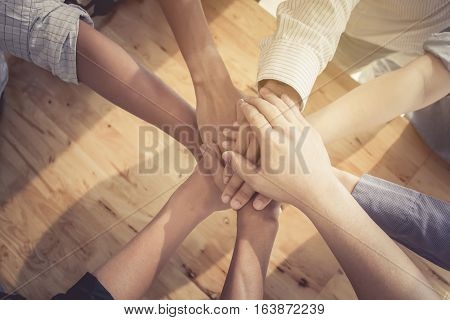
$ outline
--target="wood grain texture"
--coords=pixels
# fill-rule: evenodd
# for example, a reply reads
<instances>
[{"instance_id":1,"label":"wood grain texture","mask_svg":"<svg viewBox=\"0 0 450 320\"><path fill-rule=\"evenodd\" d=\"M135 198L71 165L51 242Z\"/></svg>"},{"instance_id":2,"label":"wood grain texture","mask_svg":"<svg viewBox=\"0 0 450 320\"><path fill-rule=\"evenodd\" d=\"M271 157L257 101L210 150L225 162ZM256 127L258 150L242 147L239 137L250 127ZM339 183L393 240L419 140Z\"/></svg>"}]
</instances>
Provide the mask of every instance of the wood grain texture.
<instances>
[{"instance_id":1,"label":"wood grain texture","mask_svg":"<svg viewBox=\"0 0 450 320\"><path fill-rule=\"evenodd\" d=\"M19 288L18 292L32 299L48 298L67 289L87 271L92 271L110 257L148 223L188 174L180 174L172 164L170 172L142 176L138 172L139 160L138 127L146 124L103 99L83 85L76 86L64 83L37 67L16 59L10 59L10 80L6 93L6 103L0 126L0 282L9 290ZM333 163L340 168L358 174L367 172L450 201L450 167L432 153L405 119L399 117L376 132L348 138L328 146ZM265 297L269 299L354 299L355 295L345 275L329 249L308 219L294 208L287 206L281 218L281 225L270 263ZM212 215L190 234L144 298L159 299L215 299L219 297L231 257L236 229L236 215L230 211ZM125 1L110 22L100 31L124 47L136 59L159 76L190 103L195 105L195 97L189 74L169 27L156 1ZM252 0L206 0L204 5L211 31L236 86L248 93L254 93L259 40L274 30L276 21ZM309 101L308 112L318 109L357 86L349 77L331 64L318 80ZM409 252L440 291L448 295L450 274ZM171 150L169 157L177 150L183 151L182 162L188 162L189 156L184 148L160 132L152 130L160 143L159 150Z\"/></svg>"}]
</instances>

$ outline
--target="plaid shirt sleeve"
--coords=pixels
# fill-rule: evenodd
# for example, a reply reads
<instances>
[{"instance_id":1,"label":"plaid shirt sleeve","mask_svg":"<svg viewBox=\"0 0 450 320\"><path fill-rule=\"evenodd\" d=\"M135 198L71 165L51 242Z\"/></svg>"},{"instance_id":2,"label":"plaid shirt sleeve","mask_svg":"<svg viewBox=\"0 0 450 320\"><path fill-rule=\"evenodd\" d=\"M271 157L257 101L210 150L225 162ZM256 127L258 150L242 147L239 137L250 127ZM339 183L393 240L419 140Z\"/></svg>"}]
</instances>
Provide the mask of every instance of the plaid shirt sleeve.
<instances>
[{"instance_id":1,"label":"plaid shirt sleeve","mask_svg":"<svg viewBox=\"0 0 450 320\"><path fill-rule=\"evenodd\" d=\"M92 26L93 22L87 12L77 6L64 4L61 0L4 0L0 2L0 49L21 58L31 62L47 70L67 82L78 83L76 68L76 45L80 18Z\"/></svg>"}]
</instances>

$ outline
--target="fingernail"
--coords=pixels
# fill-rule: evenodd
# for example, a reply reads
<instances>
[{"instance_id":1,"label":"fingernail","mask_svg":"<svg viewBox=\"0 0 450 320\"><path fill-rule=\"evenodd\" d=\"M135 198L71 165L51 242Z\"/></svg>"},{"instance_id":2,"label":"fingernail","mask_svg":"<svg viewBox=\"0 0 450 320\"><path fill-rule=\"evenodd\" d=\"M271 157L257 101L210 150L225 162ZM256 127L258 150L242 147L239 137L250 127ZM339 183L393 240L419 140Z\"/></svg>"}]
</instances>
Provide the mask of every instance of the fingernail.
<instances>
[{"instance_id":1,"label":"fingernail","mask_svg":"<svg viewBox=\"0 0 450 320\"><path fill-rule=\"evenodd\" d=\"M222 195L222 200L224 203L228 203L230 200L231 199L229 195Z\"/></svg>"},{"instance_id":2,"label":"fingernail","mask_svg":"<svg viewBox=\"0 0 450 320\"><path fill-rule=\"evenodd\" d=\"M240 201L239 201L235 199L233 199L230 204L231 207L236 210L240 208L241 206L241 205Z\"/></svg>"},{"instance_id":3,"label":"fingernail","mask_svg":"<svg viewBox=\"0 0 450 320\"><path fill-rule=\"evenodd\" d=\"M223 133L225 136L229 134L231 130L229 128L225 128L223 131Z\"/></svg>"},{"instance_id":4,"label":"fingernail","mask_svg":"<svg viewBox=\"0 0 450 320\"><path fill-rule=\"evenodd\" d=\"M260 94L263 95L271 92L268 88L264 87L262 87L259 91Z\"/></svg>"},{"instance_id":5,"label":"fingernail","mask_svg":"<svg viewBox=\"0 0 450 320\"><path fill-rule=\"evenodd\" d=\"M226 162L229 162L230 158L230 154L229 156L228 152L224 152L222 155L222 159Z\"/></svg>"},{"instance_id":6,"label":"fingernail","mask_svg":"<svg viewBox=\"0 0 450 320\"><path fill-rule=\"evenodd\" d=\"M253 207L257 210L262 210L264 205L264 203L260 200L256 199L253 203Z\"/></svg>"},{"instance_id":7,"label":"fingernail","mask_svg":"<svg viewBox=\"0 0 450 320\"><path fill-rule=\"evenodd\" d=\"M224 178L224 184L226 184L230 181L230 177L226 176Z\"/></svg>"},{"instance_id":8,"label":"fingernail","mask_svg":"<svg viewBox=\"0 0 450 320\"><path fill-rule=\"evenodd\" d=\"M224 141L222 142L222 146L224 149L228 149L230 147L230 143L228 141Z\"/></svg>"}]
</instances>

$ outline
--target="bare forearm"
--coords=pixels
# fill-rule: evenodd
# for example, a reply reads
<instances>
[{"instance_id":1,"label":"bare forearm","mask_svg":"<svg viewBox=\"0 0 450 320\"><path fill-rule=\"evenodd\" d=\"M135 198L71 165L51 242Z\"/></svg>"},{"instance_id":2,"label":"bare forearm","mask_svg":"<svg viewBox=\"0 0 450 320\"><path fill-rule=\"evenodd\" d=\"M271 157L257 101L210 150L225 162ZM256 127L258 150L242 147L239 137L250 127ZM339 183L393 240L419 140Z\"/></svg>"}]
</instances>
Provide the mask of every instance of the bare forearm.
<instances>
[{"instance_id":1,"label":"bare forearm","mask_svg":"<svg viewBox=\"0 0 450 320\"><path fill-rule=\"evenodd\" d=\"M232 82L225 65L217 49L210 33L200 0L160 0L160 4L171 27L190 72L193 81L196 97L197 106L196 111L197 122L203 141L220 141L224 137L215 130L222 125L229 125L236 120L236 110L235 105L240 97ZM208 137L210 132L215 138Z\"/></svg>"},{"instance_id":2,"label":"bare forearm","mask_svg":"<svg viewBox=\"0 0 450 320\"><path fill-rule=\"evenodd\" d=\"M160 5L170 25L185 60L191 73L192 78L195 85L204 83L213 74L220 77L228 77L228 73L217 49L208 28L208 24L200 0L160 0Z\"/></svg>"},{"instance_id":3,"label":"bare forearm","mask_svg":"<svg viewBox=\"0 0 450 320\"><path fill-rule=\"evenodd\" d=\"M194 109L158 78L136 63L130 55L118 45L85 23L81 22L77 46L77 71L79 80L110 101L142 119L166 131L192 151L197 151L197 139L196 118ZM179 125L184 125L186 130L173 130L174 127L179 129Z\"/></svg>"},{"instance_id":4,"label":"bare forearm","mask_svg":"<svg viewBox=\"0 0 450 320\"><path fill-rule=\"evenodd\" d=\"M346 273L360 299L415 299L438 298L430 285L417 268L405 254L368 216L341 184L336 181L332 192L327 192L320 201L322 209L316 210L304 210L314 224L327 243Z\"/></svg>"},{"instance_id":5,"label":"bare forearm","mask_svg":"<svg viewBox=\"0 0 450 320\"><path fill-rule=\"evenodd\" d=\"M136 299L141 297L146 291L157 274L170 258L174 252L189 233L212 211L208 203L209 201L206 186L202 186L202 181L195 172L174 194L153 220L115 256L94 273L102 284L111 294L115 299ZM195 196L196 202L191 201Z\"/></svg>"},{"instance_id":6,"label":"bare forearm","mask_svg":"<svg viewBox=\"0 0 450 320\"><path fill-rule=\"evenodd\" d=\"M308 122L320 133L324 142L328 143L346 136L366 131L377 127L404 113L417 110L425 107L446 95L450 92L450 74L438 59L428 54L417 59L406 67L384 75L356 88L332 103L307 117Z\"/></svg>"},{"instance_id":7,"label":"bare forearm","mask_svg":"<svg viewBox=\"0 0 450 320\"><path fill-rule=\"evenodd\" d=\"M222 293L222 299L263 299L264 285L271 252L278 228L278 222L276 217L279 209L277 204L273 204L262 212L254 210L251 204L248 204L238 212L238 221L236 241L232 259Z\"/></svg>"}]
</instances>

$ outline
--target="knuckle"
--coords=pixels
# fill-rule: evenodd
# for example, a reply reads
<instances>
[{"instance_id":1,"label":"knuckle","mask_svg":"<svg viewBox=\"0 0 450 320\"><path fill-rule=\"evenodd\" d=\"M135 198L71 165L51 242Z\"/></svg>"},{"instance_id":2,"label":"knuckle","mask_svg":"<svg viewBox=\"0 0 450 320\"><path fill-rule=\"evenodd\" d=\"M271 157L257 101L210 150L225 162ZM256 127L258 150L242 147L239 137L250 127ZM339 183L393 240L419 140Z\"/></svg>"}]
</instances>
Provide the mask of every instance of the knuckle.
<instances>
[{"instance_id":1,"label":"knuckle","mask_svg":"<svg viewBox=\"0 0 450 320\"><path fill-rule=\"evenodd\" d=\"M254 96L246 98L246 102L252 104L253 104L258 101L259 98L257 97L252 97Z\"/></svg>"},{"instance_id":2,"label":"knuckle","mask_svg":"<svg viewBox=\"0 0 450 320\"><path fill-rule=\"evenodd\" d=\"M248 120L252 123L257 123L259 119L259 117L257 113L256 112L252 112L249 116L249 119Z\"/></svg>"}]
</instances>

